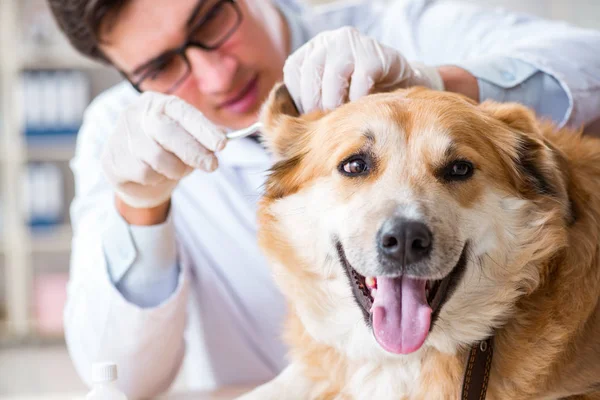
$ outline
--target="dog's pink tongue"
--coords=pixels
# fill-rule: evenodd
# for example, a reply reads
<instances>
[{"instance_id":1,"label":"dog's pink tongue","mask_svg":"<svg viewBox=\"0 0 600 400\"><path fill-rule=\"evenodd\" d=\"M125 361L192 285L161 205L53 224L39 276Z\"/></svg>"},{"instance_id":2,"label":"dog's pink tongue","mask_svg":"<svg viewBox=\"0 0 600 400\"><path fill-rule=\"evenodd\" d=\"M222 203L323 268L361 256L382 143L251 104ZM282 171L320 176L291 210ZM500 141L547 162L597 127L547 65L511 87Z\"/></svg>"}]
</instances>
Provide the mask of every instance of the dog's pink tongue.
<instances>
[{"instance_id":1,"label":"dog's pink tongue","mask_svg":"<svg viewBox=\"0 0 600 400\"><path fill-rule=\"evenodd\" d=\"M375 338L384 349L390 352L400 354L407 354L418 350L424 342L429 331L432 311L427 302L425 291L426 281L406 277L394 278L377 277L377 288L372 308L373 314L373 329Z\"/></svg>"}]
</instances>

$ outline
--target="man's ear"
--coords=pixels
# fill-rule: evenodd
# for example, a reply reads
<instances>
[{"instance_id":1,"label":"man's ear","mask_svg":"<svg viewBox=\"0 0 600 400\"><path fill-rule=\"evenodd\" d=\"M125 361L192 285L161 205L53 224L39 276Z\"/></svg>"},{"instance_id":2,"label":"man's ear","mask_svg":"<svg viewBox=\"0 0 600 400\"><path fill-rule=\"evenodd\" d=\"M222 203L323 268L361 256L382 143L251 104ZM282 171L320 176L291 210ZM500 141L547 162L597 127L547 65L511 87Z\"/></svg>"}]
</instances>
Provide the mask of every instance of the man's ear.
<instances>
[{"instance_id":1,"label":"man's ear","mask_svg":"<svg viewBox=\"0 0 600 400\"><path fill-rule=\"evenodd\" d=\"M286 159L294 157L297 153L298 145L302 142L307 130L307 122L299 116L300 114L287 88L283 83L279 83L272 90L261 111L260 120L263 125L262 138L266 147L275 157L278 160Z\"/></svg>"}]
</instances>

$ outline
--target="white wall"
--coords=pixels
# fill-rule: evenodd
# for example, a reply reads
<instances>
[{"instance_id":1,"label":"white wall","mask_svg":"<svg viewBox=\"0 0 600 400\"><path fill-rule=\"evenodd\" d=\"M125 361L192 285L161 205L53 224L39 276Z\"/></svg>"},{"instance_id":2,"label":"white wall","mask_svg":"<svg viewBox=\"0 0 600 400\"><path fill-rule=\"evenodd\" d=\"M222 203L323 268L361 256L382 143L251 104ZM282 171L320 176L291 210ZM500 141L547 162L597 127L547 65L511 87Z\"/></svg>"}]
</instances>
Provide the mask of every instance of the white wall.
<instances>
[{"instance_id":1,"label":"white wall","mask_svg":"<svg viewBox=\"0 0 600 400\"><path fill-rule=\"evenodd\" d=\"M492 7L499 6L507 8L512 10L534 14L546 18L564 20L573 24L588 28L600 29L600 0L463 0ZM342 2L346 0L307 0L313 4L328 3L338 1ZM403 1L401 0L387 0L390 1Z\"/></svg>"},{"instance_id":2,"label":"white wall","mask_svg":"<svg viewBox=\"0 0 600 400\"><path fill-rule=\"evenodd\" d=\"M468 1L488 6L499 6L514 10L533 14L552 19L562 20L587 28L600 29L600 0L468 0Z\"/></svg>"}]
</instances>

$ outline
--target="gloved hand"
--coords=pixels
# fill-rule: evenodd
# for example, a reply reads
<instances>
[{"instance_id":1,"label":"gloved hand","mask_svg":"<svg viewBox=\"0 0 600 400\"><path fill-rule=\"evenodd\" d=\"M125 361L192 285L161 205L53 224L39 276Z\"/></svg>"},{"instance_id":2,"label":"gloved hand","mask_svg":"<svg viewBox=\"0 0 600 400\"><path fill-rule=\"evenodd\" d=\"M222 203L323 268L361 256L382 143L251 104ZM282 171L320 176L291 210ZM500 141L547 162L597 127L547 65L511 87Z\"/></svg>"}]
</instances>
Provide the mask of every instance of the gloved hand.
<instances>
[{"instance_id":1,"label":"gloved hand","mask_svg":"<svg viewBox=\"0 0 600 400\"><path fill-rule=\"evenodd\" d=\"M123 202L134 208L150 208L165 203L170 197L179 180L195 169L199 169L210 172L217 168L218 162L214 152L223 149L226 143L225 134L208 120L195 108L177 97L153 92L146 92L121 114L115 130L107 141L101 158L103 169L109 181L115 188L117 194Z\"/></svg>"},{"instance_id":2,"label":"gloved hand","mask_svg":"<svg viewBox=\"0 0 600 400\"><path fill-rule=\"evenodd\" d=\"M316 109L333 109L348 101L353 101L369 93L394 90L398 88L414 86L424 86L437 90L444 90L443 81L436 68L409 63L397 50L383 45L371 38L362 34L355 28L344 27L336 30L320 33L288 57L284 66L284 82L301 113L306 113Z\"/></svg>"}]
</instances>

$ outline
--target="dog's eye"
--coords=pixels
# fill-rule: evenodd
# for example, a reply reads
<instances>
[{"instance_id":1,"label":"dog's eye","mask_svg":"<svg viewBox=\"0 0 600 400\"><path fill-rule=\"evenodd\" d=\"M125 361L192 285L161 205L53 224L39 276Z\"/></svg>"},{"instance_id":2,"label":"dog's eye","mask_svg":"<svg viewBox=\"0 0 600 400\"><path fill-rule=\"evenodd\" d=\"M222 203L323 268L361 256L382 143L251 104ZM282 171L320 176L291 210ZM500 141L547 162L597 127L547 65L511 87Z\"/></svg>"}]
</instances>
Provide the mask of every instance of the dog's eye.
<instances>
[{"instance_id":1,"label":"dog's eye","mask_svg":"<svg viewBox=\"0 0 600 400\"><path fill-rule=\"evenodd\" d=\"M446 180L465 180L471 177L473 173L473 165L468 161L464 161L456 161L452 163L447 166L445 176L444 176Z\"/></svg>"},{"instance_id":2,"label":"dog's eye","mask_svg":"<svg viewBox=\"0 0 600 400\"><path fill-rule=\"evenodd\" d=\"M369 171L369 167L367 162L364 158L360 157L355 157L341 163L340 168L339 168L341 172L348 176L352 176L363 175Z\"/></svg>"},{"instance_id":3,"label":"dog's eye","mask_svg":"<svg viewBox=\"0 0 600 400\"><path fill-rule=\"evenodd\" d=\"M452 167L452 174L455 176L464 176L468 175L471 171L471 166L469 163L465 162L457 162L459 163L455 163Z\"/></svg>"}]
</instances>

